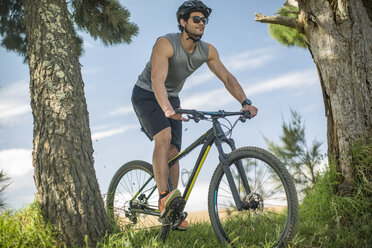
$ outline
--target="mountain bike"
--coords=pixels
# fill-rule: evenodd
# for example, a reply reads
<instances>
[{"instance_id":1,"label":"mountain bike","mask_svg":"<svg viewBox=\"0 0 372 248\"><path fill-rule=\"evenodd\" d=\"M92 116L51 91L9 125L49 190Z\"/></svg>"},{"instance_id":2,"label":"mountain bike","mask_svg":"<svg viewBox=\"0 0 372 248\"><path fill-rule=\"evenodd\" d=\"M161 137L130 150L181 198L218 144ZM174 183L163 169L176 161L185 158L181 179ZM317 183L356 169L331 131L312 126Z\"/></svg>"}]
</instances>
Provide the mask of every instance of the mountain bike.
<instances>
[{"instance_id":1,"label":"mountain bike","mask_svg":"<svg viewBox=\"0 0 372 248\"><path fill-rule=\"evenodd\" d=\"M298 216L298 200L294 184L288 172L279 159L266 150L252 146L236 148L234 141L231 137L232 131L238 122L245 122L250 116L248 111L240 112L227 112L222 110L213 112L181 109L177 109L177 113L185 114L197 123L201 120L211 121L212 127L184 150L168 162L170 167L186 156L197 147L201 146L200 152L183 193L181 197L172 202L171 213L167 218L159 219L160 214L158 208L158 194L151 164L143 161L131 161L123 165L115 174L110 183L106 200L106 207L109 215L119 226L127 228L147 228L161 225L158 239L165 240L170 229L175 229L188 215L183 211L204 162L213 144L216 146L219 156L219 162L211 178L208 195L208 210L211 224L216 235L221 242L248 245L279 247L294 237L296 228ZM232 116L238 116L233 124L229 119ZM172 185L169 177L169 191L173 190ZM220 122L224 119L227 124ZM225 152L226 148L232 151ZM226 133L223 128L227 128Z\"/></svg>"}]
</instances>

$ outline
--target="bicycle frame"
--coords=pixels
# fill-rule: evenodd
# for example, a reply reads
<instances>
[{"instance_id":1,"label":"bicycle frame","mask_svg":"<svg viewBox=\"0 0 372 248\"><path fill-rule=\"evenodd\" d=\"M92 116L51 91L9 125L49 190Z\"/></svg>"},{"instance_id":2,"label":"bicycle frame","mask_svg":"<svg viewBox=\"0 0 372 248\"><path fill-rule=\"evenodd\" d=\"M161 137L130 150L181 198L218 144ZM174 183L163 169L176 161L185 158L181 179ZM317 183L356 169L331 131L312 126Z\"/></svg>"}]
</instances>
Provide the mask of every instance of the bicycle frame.
<instances>
[{"instance_id":1,"label":"bicycle frame","mask_svg":"<svg viewBox=\"0 0 372 248\"><path fill-rule=\"evenodd\" d=\"M192 172L189 178L185 189L182 196L186 200L186 204L189 197L200 171L209 152L212 145L215 144L218 150L220 162L221 162L235 202L237 208L240 212L242 209L242 204L231 172L226 160L226 155L222 147L222 143L227 143L233 151L236 149L234 140L230 138L227 138L217 118L213 118L213 127L211 128L194 142L168 162L169 167L173 166L178 161L187 155L197 147L202 144L203 144L200 152ZM246 174L240 162L235 165L241 178L244 188L247 194L251 193ZM159 216L160 214L158 209L148 208L148 211L141 209L134 209L134 211L151 215ZM131 202L135 199L152 179L155 176L149 177L149 179L134 196L131 200ZM168 178L170 190L173 190L170 177ZM154 187L147 199L149 199L156 189L156 187Z\"/></svg>"}]
</instances>

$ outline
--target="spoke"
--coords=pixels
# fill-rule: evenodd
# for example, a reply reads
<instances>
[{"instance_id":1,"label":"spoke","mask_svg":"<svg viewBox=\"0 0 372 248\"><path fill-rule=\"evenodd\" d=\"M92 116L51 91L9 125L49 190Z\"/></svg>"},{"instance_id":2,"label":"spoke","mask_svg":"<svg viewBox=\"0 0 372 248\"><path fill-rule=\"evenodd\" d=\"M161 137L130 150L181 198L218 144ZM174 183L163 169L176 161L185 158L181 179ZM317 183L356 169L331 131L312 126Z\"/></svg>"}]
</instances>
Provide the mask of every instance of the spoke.
<instances>
[{"instance_id":1,"label":"spoke","mask_svg":"<svg viewBox=\"0 0 372 248\"><path fill-rule=\"evenodd\" d=\"M257 179L257 175L260 173L257 173L257 160L254 160L255 174L254 175L255 179L254 184L253 193L256 189L257 187L257 184L256 184L258 180ZM259 170L260 172L260 167Z\"/></svg>"},{"instance_id":2,"label":"spoke","mask_svg":"<svg viewBox=\"0 0 372 248\"><path fill-rule=\"evenodd\" d=\"M133 196L132 192L130 191L129 186L128 186L126 181L124 177L121 179L124 179L120 181L119 184L120 185L125 189L126 189L127 192L131 192L129 193Z\"/></svg>"},{"instance_id":3,"label":"spoke","mask_svg":"<svg viewBox=\"0 0 372 248\"><path fill-rule=\"evenodd\" d=\"M229 189L230 187L229 185L228 182L223 179L220 181L223 182ZM221 185L220 187L222 187ZM226 180L227 180L227 179L226 178Z\"/></svg>"},{"instance_id":4,"label":"spoke","mask_svg":"<svg viewBox=\"0 0 372 248\"><path fill-rule=\"evenodd\" d=\"M230 207L232 206L228 204L224 204L220 203L220 204L217 205L219 206L223 206Z\"/></svg>"},{"instance_id":5,"label":"spoke","mask_svg":"<svg viewBox=\"0 0 372 248\"><path fill-rule=\"evenodd\" d=\"M223 188L220 188L219 191L221 190L225 192L226 192L226 193L231 195L231 191L229 191Z\"/></svg>"},{"instance_id":6,"label":"spoke","mask_svg":"<svg viewBox=\"0 0 372 248\"><path fill-rule=\"evenodd\" d=\"M263 175L261 176L259 182L258 180L259 184L258 186L255 190L255 192L257 192L259 188L263 187L261 186L265 184L263 183L262 180L266 174L266 173L268 169L267 167Z\"/></svg>"},{"instance_id":7,"label":"spoke","mask_svg":"<svg viewBox=\"0 0 372 248\"><path fill-rule=\"evenodd\" d=\"M138 170L136 170L136 174L137 182L138 187L143 184L139 182L140 178L138 175L138 173L139 173L141 177L141 171L138 172Z\"/></svg>"},{"instance_id":8,"label":"spoke","mask_svg":"<svg viewBox=\"0 0 372 248\"><path fill-rule=\"evenodd\" d=\"M220 195L221 194L217 195L224 198L227 198L232 199L231 194L230 196Z\"/></svg>"},{"instance_id":9,"label":"spoke","mask_svg":"<svg viewBox=\"0 0 372 248\"><path fill-rule=\"evenodd\" d=\"M281 189L281 184L278 184L278 186L277 184L275 188L278 189L274 191L274 189L273 191L275 185L274 185L270 188L271 189L267 191L267 193L262 196L264 199L268 199L272 196L279 192Z\"/></svg>"},{"instance_id":10,"label":"spoke","mask_svg":"<svg viewBox=\"0 0 372 248\"><path fill-rule=\"evenodd\" d=\"M114 197L114 213L117 217L119 225L123 227L129 227L133 229L138 229L158 227L161 226L158 221L156 216L143 214L134 210L129 210L129 200L137 193L140 188L144 186L143 190L139 196L143 194L150 198L144 199L143 206L147 208L151 211L150 209L157 209L157 200L155 195L151 194L156 186L154 179L155 178L151 178L151 174L145 170L137 168L127 171L122 177L118 183ZM144 184L147 182L147 185Z\"/></svg>"},{"instance_id":11,"label":"spoke","mask_svg":"<svg viewBox=\"0 0 372 248\"><path fill-rule=\"evenodd\" d=\"M265 185L268 179L269 181L270 177L269 177L267 178L266 179L261 185ZM277 183L277 185L282 185L279 183Z\"/></svg>"},{"instance_id":12,"label":"spoke","mask_svg":"<svg viewBox=\"0 0 372 248\"><path fill-rule=\"evenodd\" d=\"M133 186L133 173L130 173L130 184L131 192L134 193Z\"/></svg>"},{"instance_id":13,"label":"spoke","mask_svg":"<svg viewBox=\"0 0 372 248\"><path fill-rule=\"evenodd\" d=\"M248 242L254 247L260 247L266 244L271 244L284 240L284 234L288 236L288 230L286 227L290 223L288 204L287 193L281 180L279 181L281 174L277 174L275 161L271 159L269 154L266 156L264 152L257 151L256 156L254 153L254 147L250 156L247 152L246 157L238 155L240 158L230 162L230 170L237 188L239 195L247 204L254 200L261 203L255 208L251 207L249 210L238 211L234 205L234 200L225 174L223 170L217 189L218 193L216 196L216 203L217 217L220 223L216 226L222 231L218 235L226 235L231 240L239 240L238 243L243 240ZM237 166L238 162L242 165L252 194L244 194L245 190L242 185L242 179Z\"/></svg>"}]
</instances>

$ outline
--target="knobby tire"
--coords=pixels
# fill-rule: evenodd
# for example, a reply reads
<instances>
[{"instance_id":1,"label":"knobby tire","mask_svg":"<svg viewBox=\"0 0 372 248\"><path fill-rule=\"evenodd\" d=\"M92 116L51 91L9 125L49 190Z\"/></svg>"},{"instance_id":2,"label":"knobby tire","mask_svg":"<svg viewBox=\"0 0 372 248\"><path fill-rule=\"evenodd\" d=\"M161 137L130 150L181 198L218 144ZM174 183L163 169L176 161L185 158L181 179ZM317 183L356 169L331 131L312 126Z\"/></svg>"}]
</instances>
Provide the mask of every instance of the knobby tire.
<instances>
[{"instance_id":1,"label":"knobby tire","mask_svg":"<svg viewBox=\"0 0 372 248\"><path fill-rule=\"evenodd\" d=\"M238 212L221 163L217 167L212 177L209 189L208 198L208 207L210 219L213 229L219 240L223 243L228 243L248 247L280 247L291 240L295 234L298 216L298 202L297 195L294 184L287 170L279 160L273 155L267 151L256 147L244 147L233 151L227 155L228 164L238 190L240 198L243 202L251 204L253 207ZM237 161L241 161L248 179L251 191L251 195L246 193L240 179L236 167Z\"/></svg>"}]
</instances>

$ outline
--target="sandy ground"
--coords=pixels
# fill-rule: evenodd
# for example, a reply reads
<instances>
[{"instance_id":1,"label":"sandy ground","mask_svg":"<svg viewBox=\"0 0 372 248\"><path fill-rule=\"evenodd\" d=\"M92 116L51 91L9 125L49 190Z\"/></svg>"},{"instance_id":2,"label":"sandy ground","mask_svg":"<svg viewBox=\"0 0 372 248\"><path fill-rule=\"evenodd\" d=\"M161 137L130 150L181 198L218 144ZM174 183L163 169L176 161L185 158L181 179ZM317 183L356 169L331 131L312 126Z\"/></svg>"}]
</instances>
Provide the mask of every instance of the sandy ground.
<instances>
[{"instance_id":1,"label":"sandy ground","mask_svg":"<svg viewBox=\"0 0 372 248\"><path fill-rule=\"evenodd\" d=\"M190 222L203 222L210 221L208 211L200 211L196 212L188 212L188 215L187 220ZM286 208L284 207L268 207L264 209L266 210L264 211L272 212L276 212L278 213L284 210ZM223 218L225 214L221 213L220 212L220 217L222 217Z\"/></svg>"},{"instance_id":2,"label":"sandy ground","mask_svg":"<svg viewBox=\"0 0 372 248\"><path fill-rule=\"evenodd\" d=\"M188 212L187 220L192 223L204 222L208 221L209 223L209 216L208 211L199 211L197 212Z\"/></svg>"},{"instance_id":3,"label":"sandy ground","mask_svg":"<svg viewBox=\"0 0 372 248\"><path fill-rule=\"evenodd\" d=\"M194 212L188 212L187 211L188 215L186 219L189 223L196 223L209 222L210 220L208 211L198 211ZM146 216L146 218L142 219L141 223L139 228L148 227L158 226L161 225L157 217L153 216ZM284 210L284 208L282 207L269 207L271 208L266 208L266 211L273 212L280 212ZM224 218L224 216L228 213L221 213L220 211L220 218ZM126 221L128 221L127 218Z\"/></svg>"}]
</instances>

